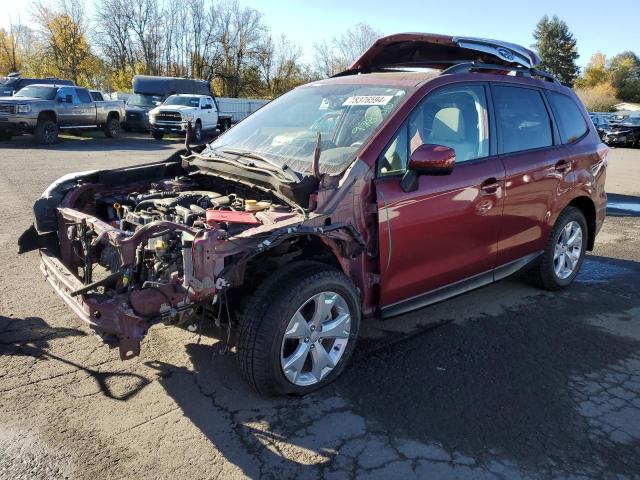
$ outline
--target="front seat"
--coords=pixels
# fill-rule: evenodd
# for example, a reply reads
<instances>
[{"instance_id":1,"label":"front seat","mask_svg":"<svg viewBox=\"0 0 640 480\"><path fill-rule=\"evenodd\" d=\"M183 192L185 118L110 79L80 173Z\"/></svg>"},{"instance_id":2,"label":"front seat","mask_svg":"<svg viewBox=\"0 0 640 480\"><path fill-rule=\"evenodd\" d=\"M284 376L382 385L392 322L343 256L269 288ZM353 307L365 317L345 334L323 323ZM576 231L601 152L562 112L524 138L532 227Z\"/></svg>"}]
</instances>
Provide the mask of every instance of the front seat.
<instances>
[{"instance_id":1,"label":"front seat","mask_svg":"<svg viewBox=\"0 0 640 480\"><path fill-rule=\"evenodd\" d=\"M455 150L457 159L464 160L475 158L477 151L477 144L473 140L466 137L465 124L462 112L458 107L446 107L439 110L436 114L433 121L432 129L428 138L427 143L447 146Z\"/></svg>"}]
</instances>

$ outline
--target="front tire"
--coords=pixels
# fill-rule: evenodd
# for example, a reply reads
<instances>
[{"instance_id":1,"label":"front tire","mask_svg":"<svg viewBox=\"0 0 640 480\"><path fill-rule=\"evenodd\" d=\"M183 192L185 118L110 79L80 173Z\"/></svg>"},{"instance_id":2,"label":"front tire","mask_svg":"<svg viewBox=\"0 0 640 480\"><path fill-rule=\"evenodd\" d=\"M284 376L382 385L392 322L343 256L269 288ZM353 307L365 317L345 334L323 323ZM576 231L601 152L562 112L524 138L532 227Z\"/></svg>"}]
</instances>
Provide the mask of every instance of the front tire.
<instances>
[{"instance_id":1,"label":"front tire","mask_svg":"<svg viewBox=\"0 0 640 480\"><path fill-rule=\"evenodd\" d=\"M543 288L552 291L560 290L568 287L573 281L577 275L584 260L588 236L588 229L584 214L578 209L574 207L567 207L559 216L552 231L539 264L532 272L534 282Z\"/></svg>"},{"instance_id":2,"label":"front tire","mask_svg":"<svg viewBox=\"0 0 640 480\"><path fill-rule=\"evenodd\" d=\"M49 119L45 118L38 121L34 134L37 143L44 145L51 145L57 142L58 138L58 127L56 123Z\"/></svg>"},{"instance_id":3,"label":"front tire","mask_svg":"<svg viewBox=\"0 0 640 480\"><path fill-rule=\"evenodd\" d=\"M110 117L107 121L103 128L104 133L105 137L110 138L118 138L121 133L120 123L118 119L114 117Z\"/></svg>"},{"instance_id":4,"label":"front tire","mask_svg":"<svg viewBox=\"0 0 640 480\"><path fill-rule=\"evenodd\" d=\"M338 377L348 362L354 350L360 323L360 303L356 288L348 277L335 268L316 262L297 262L286 267L266 281L253 295L247 305L241 321L238 342L238 362L244 377L258 393L269 395L303 395L326 385Z\"/></svg>"},{"instance_id":5,"label":"front tire","mask_svg":"<svg viewBox=\"0 0 640 480\"><path fill-rule=\"evenodd\" d=\"M155 140L162 140L164 136L164 132L152 131L152 135Z\"/></svg>"}]
</instances>

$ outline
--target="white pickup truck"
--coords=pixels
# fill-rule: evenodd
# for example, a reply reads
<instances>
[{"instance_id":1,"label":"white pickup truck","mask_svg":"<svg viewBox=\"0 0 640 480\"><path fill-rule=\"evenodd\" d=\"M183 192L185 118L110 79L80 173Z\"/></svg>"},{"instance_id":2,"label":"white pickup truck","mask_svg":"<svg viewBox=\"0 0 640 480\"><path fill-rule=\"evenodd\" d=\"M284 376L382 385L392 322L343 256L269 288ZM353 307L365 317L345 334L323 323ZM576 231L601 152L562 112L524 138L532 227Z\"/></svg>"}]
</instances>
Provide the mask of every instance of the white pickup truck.
<instances>
[{"instance_id":1,"label":"white pickup truck","mask_svg":"<svg viewBox=\"0 0 640 480\"><path fill-rule=\"evenodd\" d=\"M170 96L160 105L149 112L149 119L151 134L157 140L162 139L165 134L186 134L187 124L191 121L193 132L193 141L199 144L202 140L203 132L207 131L211 132L218 129L222 132L231 127L231 115L221 115L215 98L211 96L191 94L176 94Z\"/></svg>"}]
</instances>

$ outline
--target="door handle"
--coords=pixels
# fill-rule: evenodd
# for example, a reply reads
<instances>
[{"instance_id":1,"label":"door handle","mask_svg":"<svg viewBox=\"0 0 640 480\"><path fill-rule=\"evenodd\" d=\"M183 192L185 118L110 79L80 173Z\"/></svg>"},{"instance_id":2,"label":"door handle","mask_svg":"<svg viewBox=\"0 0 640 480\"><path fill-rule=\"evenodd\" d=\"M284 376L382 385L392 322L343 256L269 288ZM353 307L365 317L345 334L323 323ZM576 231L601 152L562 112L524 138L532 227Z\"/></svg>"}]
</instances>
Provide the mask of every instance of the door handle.
<instances>
[{"instance_id":1,"label":"door handle","mask_svg":"<svg viewBox=\"0 0 640 480\"><path fill-rule=\"evenodd\" d=\"M480 185L480 189L485 193L495 193L497 189L501 187L502 186L502 182L495 178L490 178L486 180Z\"/></svg>"},{"instance_id":2,"label":"door handle","mask_svg":"<svg viewBox=\"0 0 640 480\"><path fill-rule=\"evenodd\" d=\"M572 168L572 164L568 161L564 160L559 160L555 165L555 169L556 171L561 173L565 173L569 172Z\"/></svg>"}]
</instances>

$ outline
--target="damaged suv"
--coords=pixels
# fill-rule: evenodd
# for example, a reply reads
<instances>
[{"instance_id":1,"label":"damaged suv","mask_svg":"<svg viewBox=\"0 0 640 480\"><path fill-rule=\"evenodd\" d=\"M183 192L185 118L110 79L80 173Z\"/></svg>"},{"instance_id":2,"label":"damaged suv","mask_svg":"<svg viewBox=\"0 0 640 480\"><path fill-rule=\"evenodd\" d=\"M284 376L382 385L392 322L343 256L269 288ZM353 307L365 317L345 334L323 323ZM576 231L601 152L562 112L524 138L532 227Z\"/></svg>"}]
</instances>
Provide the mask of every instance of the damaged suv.
<instances>
[{"instance_id":1,"label":"damaged suv","mask_svg":"<svg viewBox=\"0 0 640 480\"><path fill-rule=\"evenodd\" d=\"M140 354L140 342L155 323L192 325L202 318L225 324L243 374L255 389L264 394L304 394L337 378L353 351L362 319L374 316L391 317L488 284L526 267L541 286L555 291L572 283L604 220L606 201L604 188L607 148L601 143L586 111L573 93L548 74L534 69L540 59L527 49L503 42L426 34L399 34L380 39L348 69L339 75L298 88L278 98L206 146L188 147L162 162L114 170L84 172L63 177L49 187L35 205L35 225L19 239L22 252L39 248L44 276L71 309L126 360Z\"/></svg>"}]
</instances>

